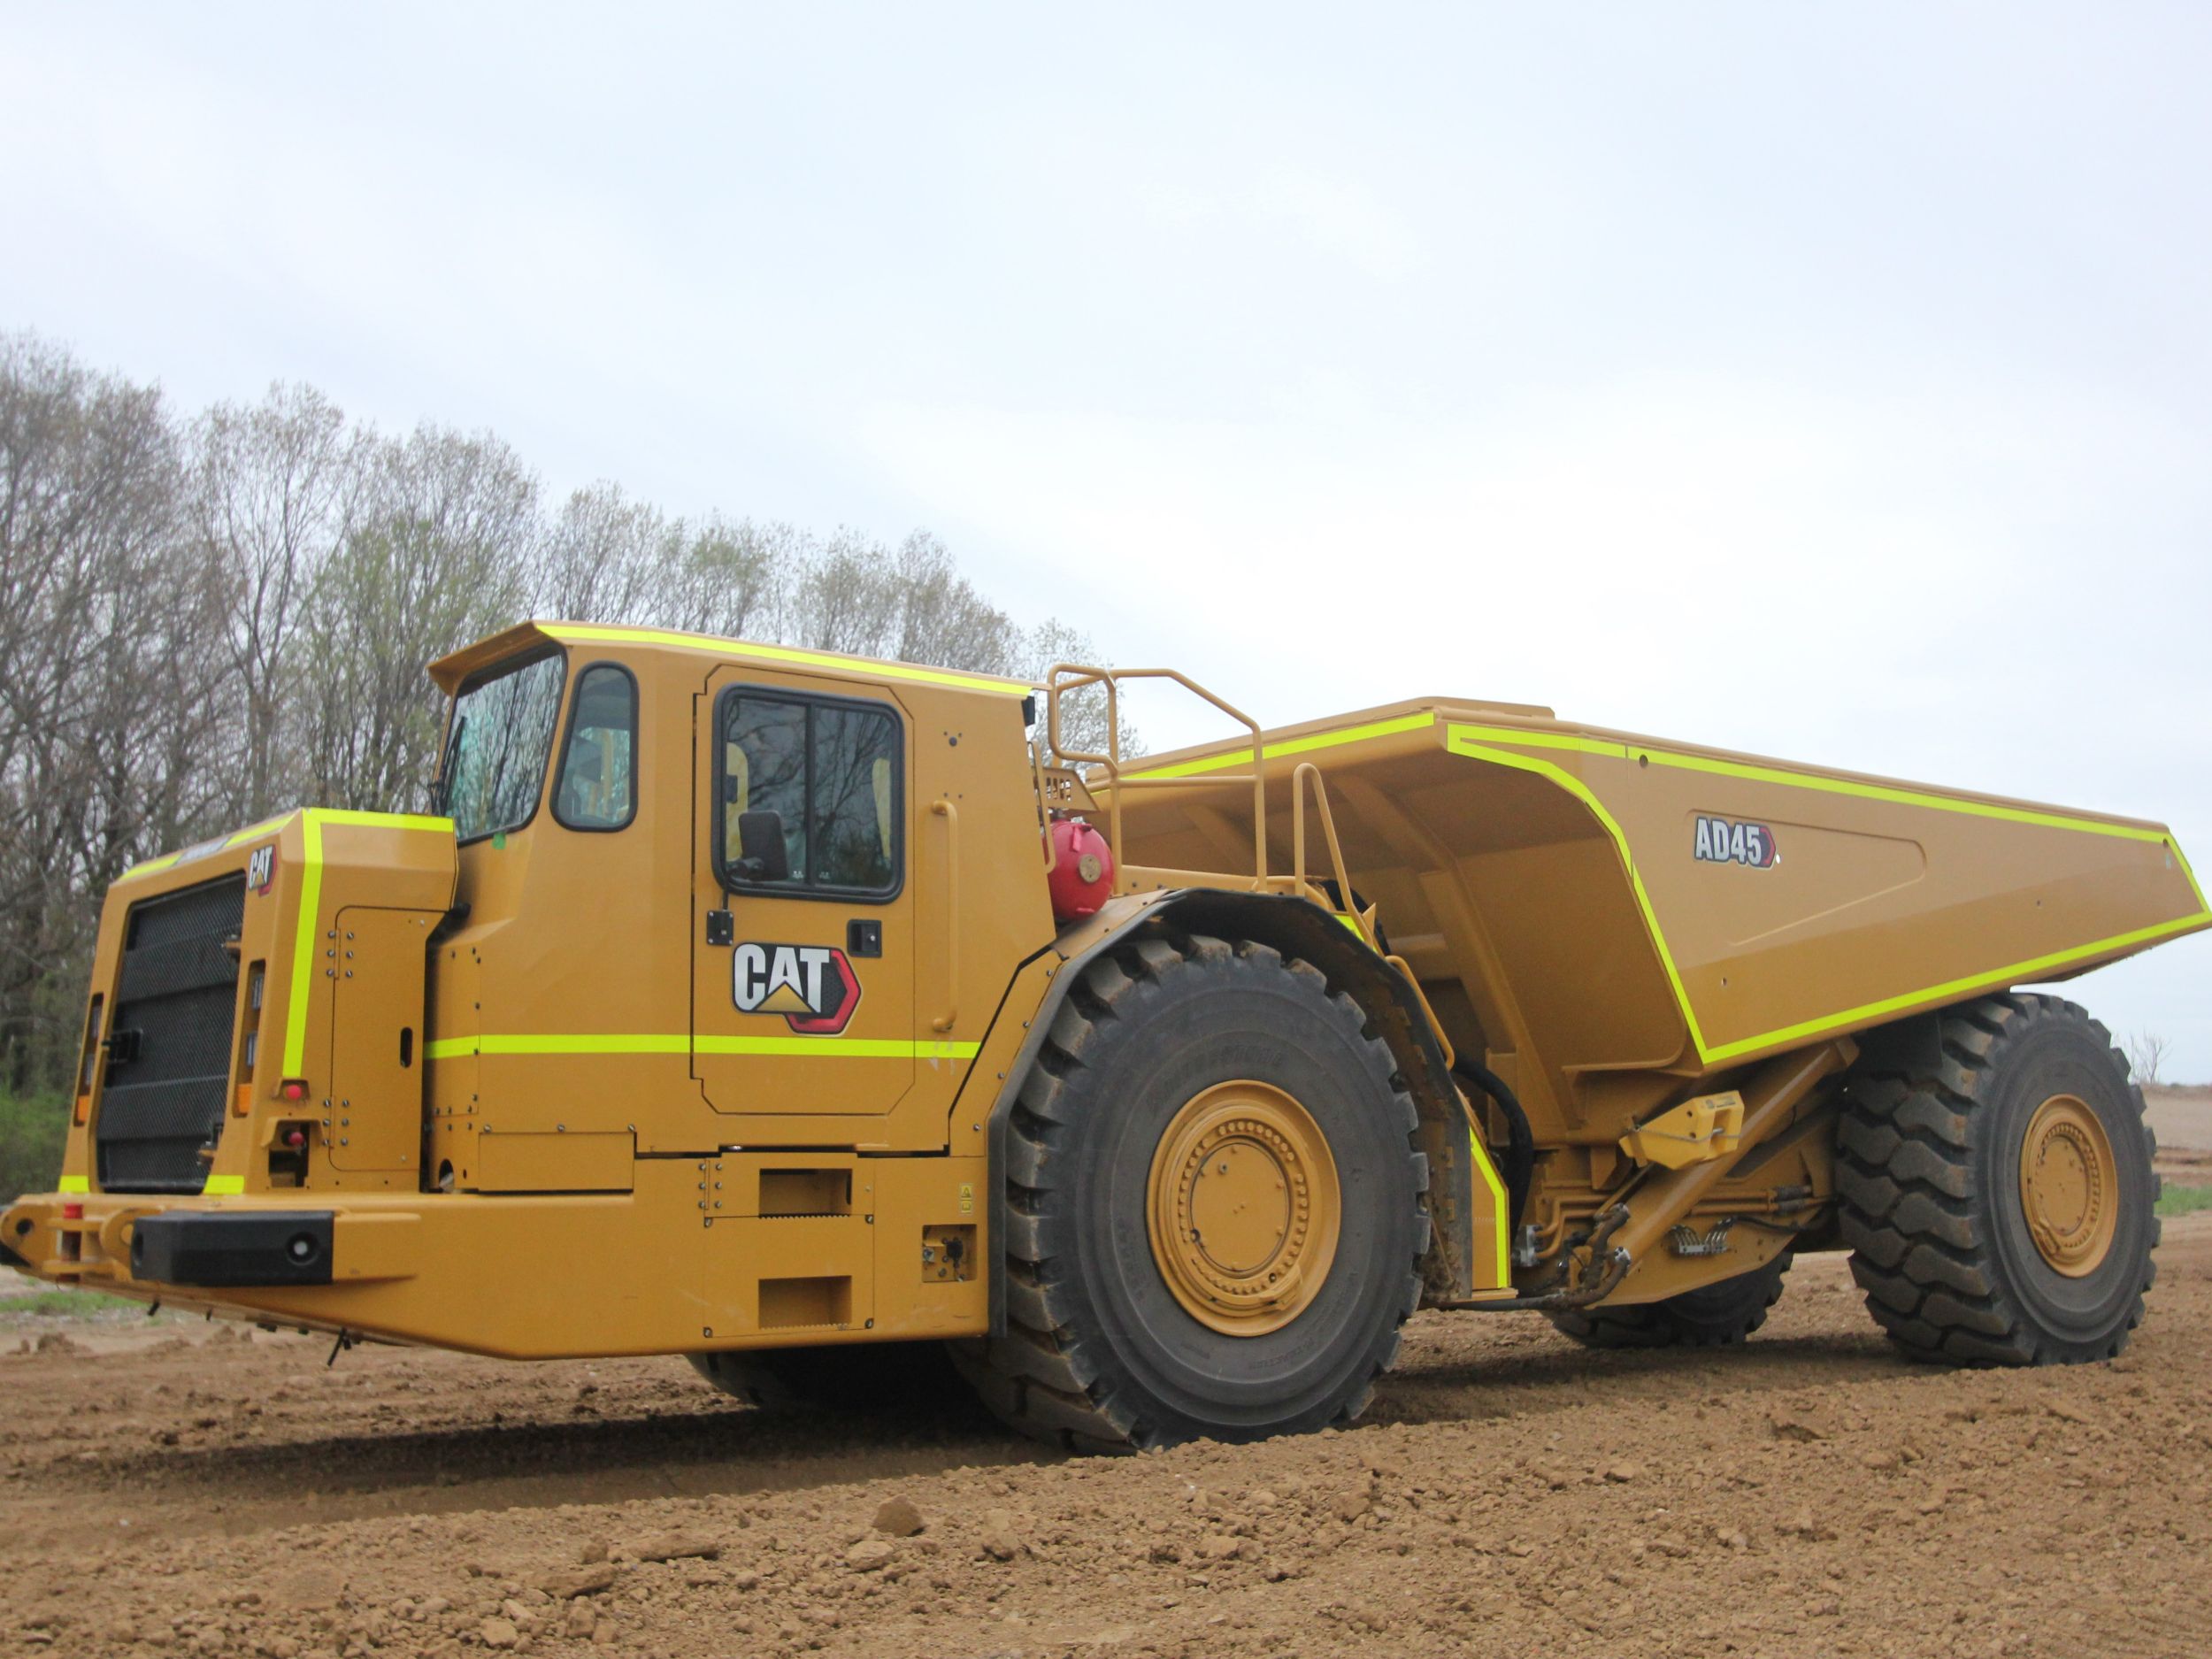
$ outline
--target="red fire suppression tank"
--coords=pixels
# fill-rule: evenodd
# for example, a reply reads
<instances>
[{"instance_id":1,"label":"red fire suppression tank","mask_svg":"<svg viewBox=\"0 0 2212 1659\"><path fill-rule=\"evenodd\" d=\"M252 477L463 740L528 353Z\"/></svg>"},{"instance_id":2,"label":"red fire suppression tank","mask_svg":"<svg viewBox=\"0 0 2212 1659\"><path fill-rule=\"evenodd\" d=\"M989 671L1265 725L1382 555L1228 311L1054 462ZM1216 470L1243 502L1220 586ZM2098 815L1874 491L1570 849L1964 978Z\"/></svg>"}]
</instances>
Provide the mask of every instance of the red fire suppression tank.
<instances>
[{"instance_id":1,"label":"red fire suppression tank","mask_svg":"<svg viewBox=\"0 0 2212 1659\"><path fill-rule=\"evenodd\" d=\"M1056 861L1048 878L1051 905L1056 919L1064 923L1094 915L1111 895L1114 871L1112 855L1105 838L1089 825L1079 818L1055 818L1049 827Z\"/></svg>"}]
</instances>

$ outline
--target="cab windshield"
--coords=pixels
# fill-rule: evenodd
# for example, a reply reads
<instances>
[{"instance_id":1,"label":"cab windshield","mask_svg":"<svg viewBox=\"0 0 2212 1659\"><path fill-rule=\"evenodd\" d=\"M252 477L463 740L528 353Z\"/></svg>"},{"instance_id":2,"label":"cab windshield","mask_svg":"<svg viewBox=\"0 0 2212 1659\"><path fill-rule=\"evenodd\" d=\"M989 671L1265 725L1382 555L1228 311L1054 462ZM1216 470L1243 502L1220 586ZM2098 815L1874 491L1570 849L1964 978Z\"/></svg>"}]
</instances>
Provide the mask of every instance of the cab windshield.
<instances>
[{"instance_id":1,"label":"cab windshield","mask_svg":"<svg viewBox=\"0 0 2212 1659\"><path fill-rule=\"evenodd\" d=\"M535 813L549 758L565 674L565 657L556 650L502 665L464 685L455 701L442 772L442 810L455 821L457 839L463 842L522 827Z\"/></svg>"}]
</instances>

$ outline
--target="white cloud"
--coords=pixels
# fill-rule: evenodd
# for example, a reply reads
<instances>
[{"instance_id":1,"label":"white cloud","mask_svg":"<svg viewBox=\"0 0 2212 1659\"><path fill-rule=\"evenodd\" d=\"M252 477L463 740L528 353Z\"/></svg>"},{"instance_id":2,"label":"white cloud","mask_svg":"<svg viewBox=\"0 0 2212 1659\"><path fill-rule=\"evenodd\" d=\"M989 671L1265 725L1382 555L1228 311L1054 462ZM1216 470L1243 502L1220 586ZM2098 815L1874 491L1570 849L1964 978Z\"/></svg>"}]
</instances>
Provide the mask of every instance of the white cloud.
<instances>
[{"instance_id":1,"label":"white cloud","mask_svg":"<svg viewBox=\"0 0 2212 1659\"><path fill-rule=\"evenodd\" d=\"M492 426L564 488L603 475L671 504L946 534L987 588L1026 616L1071 616L1122 658L1176 662L1272 721L1436 690L1553 703L1569 716L1756 750L2169 818L2212 868L2212 680L2203 659L2212 517L2212 321L2200 294L2212 251L2212 111L2196 81L2212 27L2187 9L2095 17L2036 4L1959 17L1880 4L1843 17L1745 5L1699 14L1448 8L1362 19L1289 11L657 12L394 5L267 25L257 12L119 6L19 12L0 62L0 326L35 326L196 403L297 376L376 419ZM2085 987L2117 1028L2166 1028L2183 1071L2212 1077L2212 942L2158 950ZM1159 741L1187 729L1164 704L1145 715Z\"/></svg>"}]
</instances>

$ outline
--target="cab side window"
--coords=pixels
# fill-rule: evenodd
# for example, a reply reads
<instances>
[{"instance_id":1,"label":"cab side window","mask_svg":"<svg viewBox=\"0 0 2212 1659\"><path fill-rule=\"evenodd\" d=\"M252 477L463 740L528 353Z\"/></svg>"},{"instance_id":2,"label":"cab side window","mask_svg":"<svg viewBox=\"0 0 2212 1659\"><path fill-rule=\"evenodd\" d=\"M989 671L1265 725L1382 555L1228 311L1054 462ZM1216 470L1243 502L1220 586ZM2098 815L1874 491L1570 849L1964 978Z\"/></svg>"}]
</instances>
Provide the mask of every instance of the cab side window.
<instances>
[{"instance_id":1,"label":"cab side window","mask_svg":"<svg viewBox=\"0 0 2212 1659\"><path fill-rule=\"evenodd\" d=\"M572 829L611 832L626 826L635 814L636 795L637 689L632 675L620 666L601 663L588 667L579 676L555 789L554 809L557 820Z\"/></svg>"},{"instance_id":2,"label":"cab side window","mask_svg":"<svg viewBox=\"0 0 2212 1659\"><path fill-rule=\"evenodd\" d=\"M722 764L718 841L726 887L810 895L888 897L900 884L901 726L894 712L879 705L769 695L741 689L725 694L721 705ZM742 849L739 820L744 813L775 812L780 823L790 873L787 882L752 882L737 874Z\"/></svg>"}]
</instances>

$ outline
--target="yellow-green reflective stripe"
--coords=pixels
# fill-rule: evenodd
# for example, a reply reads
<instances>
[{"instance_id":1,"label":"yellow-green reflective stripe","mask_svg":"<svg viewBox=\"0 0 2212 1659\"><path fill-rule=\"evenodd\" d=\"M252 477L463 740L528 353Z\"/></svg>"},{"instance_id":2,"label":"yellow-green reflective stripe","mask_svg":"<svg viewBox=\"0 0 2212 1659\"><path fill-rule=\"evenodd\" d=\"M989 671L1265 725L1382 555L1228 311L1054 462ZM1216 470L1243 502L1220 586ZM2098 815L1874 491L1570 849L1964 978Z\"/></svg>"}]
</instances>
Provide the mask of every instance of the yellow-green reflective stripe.
<instances>
[{"instance_id":1,"label":"yellow-green reflective stripe","mask_svg":"<svg viewBox=\"0 0 2212 1659\"><path fill-rule=\"evenodd\" d=\"M58 1178L58 1191L65 1194L83 1194L90 1192L88 1178L85 1176L64 1174Z\"/></svg>"},{"instance_id":2,"label":"yellow-green reflective stripe","mask_svg":"<svg viewBox=\"0 0 2212 1659\"><path fill-rule=\"evenodd\" d=\"M556 1033L495 1034L435 1040L426 1046L427 1058L435 1060L476 1055L499 1056L625 1054L686 1054L695 1051L694 1039L680 1033ZM972 1058L979 1050L979 1042L928 1040L792 1036L702 1036L695 1044L697 1053L717 1056L782 1056L943 1059Z\"/></svg>"},{"instance_id":3,"label":"yellow-green reflective stripe","mask_svg":"<svg viewBox=\"0 0 2212 1659\"><path fill-rule=\"evenodd\" d=\"M417 815L319 809L307 810L307 817L326 824L409 830L450 831L453 823L449 818ZM227 849L281 829L301 812L298 809L230 833L220 840L220 848ZM129 866L118 879L125 880L173 866L182 856L183 849Z\"/></svg>"},{"instance_id":4,"label":"yellow-green reflective stripe","mask_svg":"<svg viewBox=\"0 0 2212 1659\"><path fill-rule=\"evenodd\" d=\"M1665 938L1639 874L1624 831L1586 784L1548 762L1484 747L1471 741L1472 733L1491 733L1496 729L1454 726L1448 734L1448 745L1455 753L1543 775L1582 801L1613 840L1701 1062L1711 1064L1769 1047L1820 1035L1920 1005L1949 1000L1973 991L2029 979L2101 954L2145 943L2212 924L2212 913L2173 840L2162 834L2133 831L2127 826L2092 825L2081 820L2053 821L2053 826L2094 828L2163 842L2188 876L2200 908L2197 914L1971 975L1708 1048ZM1949 803L1926 796L1924 803L1970 810L1979 803Z\"/></svg>"},{"instance_id":5,"label":"yellow-green reflective stripe","mask_svg":"<svg viewBox=\"0 0 2212 1659\"><path fill-rule=\"evenodd\" d=\"M207 1179L203 1194L211 1196L241 1195L244 1190L244 1178L241 1175L211 1175Z\"/></svg>"},{"instance_id":6,"label":"yellow-green reflective stripe","mask_svg":"<svg viewBox=\"0 0 2212 1659\"><path fill-rule=\"evenodd\" d=\"M1427 728L1434 724L1435 715L1425 711L1342 730L1316 733L1266 744L1262 749L1263 760L1271 760L1394 733ZM1249 749L1228 754L1198 758L1129 773L1134 779L1171 779L1229 769L1250 764Z\"/></svg>"},{"instance_id":7,"label":"yellow-green reflective stripe","mask_svg":"<svg viewBox=\"0 0 2212 1659\"><path fill-rule=\"evenodd\" d=\"M288 1000L282 1076L288 1079L303 1077L308 1002L317 937L323 853L321 830L323 814L310 811L303 816L303 856L290 987Z\"/></svg>"},{"instance_id":8,"label":"yellow-green reflective stripe","mask_svg":"<svg viewBox=\"0 0 2212 1659\"><path fill-rule=\"evenodd\" d=\"M326 826L450 833L453 821L439 817L312 808L301 814L303 850L301 897L286 1018L283 1075L288 1078L304 1077L304 1049L309 998L312 981L315 943L319 934L320 887L324 858L322 831Z\"/></svg>"},{"instance_id":9,"label":"yellow-green reflective stripe","mask_svg":"<svg viewBox=\"0 0 2212 1659\"><path fill-rule=\"evenodd\" d=\"M1527 772L1545 778L1581 801L1603 826L1613 841L1697 1052L1703 1057L1707 1053L1702 1035L1678 970L1638 870L1624 832L1592 790L1579 780L1552 763L1535 757L1519 755L1476 744L1465 734L1479 728L1455 726L1448 733L1448 746L1455 754Z\"/></svg>"},{"instance_id":10,"label":"yellow-green reflective stripe","mask_svg":"<svg viewBox=\"0 0 2212 1659\"><path fill-rule=\"evenodd\" d=\"M1816 1035L1922 1004L1947 1002L1975 990L2032 980L2054 971L2108 951L2125 949L2212 924L2212 910L2116 935L2085 945L1946 982L1726 1044L1705 1053L1707 1060L1720 1061L1763 1047Z\"/></svg>"},{"instance_id":11,"label":"yellow-green reflective stripe","mask_svg":"<svg viewBox=\"0 0 2212 1659\"><path fill-rule=\"evenodd\" d=\"M1455 738L1461 735L1527 747L1571 750L1624 758L1629 752L1627 745L1618 741L1592 738L1578 734L1454 723L1449 731Z\"/></svg>"},{"instance_id":12,"label":"yellow-green reflective stripe","mask_svg":"<svg viewBox=\"0 0 2212 1659\"><path fill-rule=\"evenodd\" d=\"M325 825L427 832L449 832L453 827L453 819L445 817L357 810L318 809L309 812L309 818Z\"/></svg>"},{"instance_id":13,"label":"yellow-green reflective stripe","mask_svg":"<svg viewBox=\"0 0 2212 1659\"><path fill-rule=\"evenodd\" d=\"M227 849L280 827L296 814L296 810L280 816L229 833L220 841L220 848ZM179 849L129 867L119 879L127 879L174 866L181 857L185 849Z\"/></svg>"},{"instance_id":14,"label":"yellow-green reflective stripe","mask_svg":"<svg viewBox=\"0 0 2212 1659\"><path fill-rule=\"evenodd\" d=\"M1766 783L2034 826L2154 842L2169 839L2162 829L2110 822L1874 784L1639 748L1633 753L1648 756L1654 764Z\"/></svg>"},{"instance_id":15,"label":"yellow-green reflective stripe","mask_svg":"<svg viewBox=\"0 0 2212 1659\"><path fill-rule=\"evenodd\" d=\"M2200 910L2212 911L2212 903L2208 903L2190 864L2177 841L2168 837L2165 842L2168 852L2173 857L2187 882Z\"/></svg>"},{"instance_id":16,"label":"yellow-green reflective stripe","mask_svg":"<svg viewBox=\"0 0 2212 1659\"><path fill-rule=\"evenodd\" d=\"M297 814L295 810L232 833L224 841L225 849L234 847L268 833L280 829Z\"/></svg>"},{"instance_id":17,"label":"yellow-green reflective stripe","mask_svg":"<svg viewBox=\"0 0 2212 1659\"><path fill-rule=\"evenodd\" d=\"M2149 841L2167 841L2164 830L2021 807L2008 806L1906 787L1828 777L1814 773L1669 751L1658 747L1573 734L1469 725L1454 725L1453 733L1530 748L1565 749L1617 758L1647 758L1655 765L1978 817Z\"/></svg>"},{"instance_id":18,"label":"yellow-green reflective stripe","mask_svg":"<svg viewBox=\"0 0 2212 1659\"><path fill-rule=\"evenodd\" d=\"M665 645L740 659L758 660L800 667L810 667L1017 696L1031 695L1036 688L1026 683L927 668L917 665L723 640L672 631L610 627L593 625L541 625L541 631L557 641Z\"/></svg>"},{"instance_id":19,"label":"yellow-green reflective stripe","mask_svg":"<svg viewBox=\"0 0 2212 1659\"><path fill-rule=\"evenodd\" d=\"M1471 1115L1469 1119L1470 1147L1473 1164L1490 1193L1495 1222L1496 1286L1477 1286L1476 1289L1496 1288L1511 1284L1511 1260L1509 1251L1509 1196L1494 1167L1481 1137L1477 1133Z\"/></svg>"},{"instance_id":20,"label":"yellow-green reflective stripe","mask_svg":"<svg viewBox=\"0 0 2212 1659\"><path fill-rule=\"evenodd\" d=\"M827 1055L838 1057L954 1059L972 1057L979 1051L980 1043L910 1040L881 1040L843 1038L815 1038L795 1035L779 1037L703 1036L696 1041L698 1053L714 1056L774 1056Z\"/></svg>"}]
</instances>

